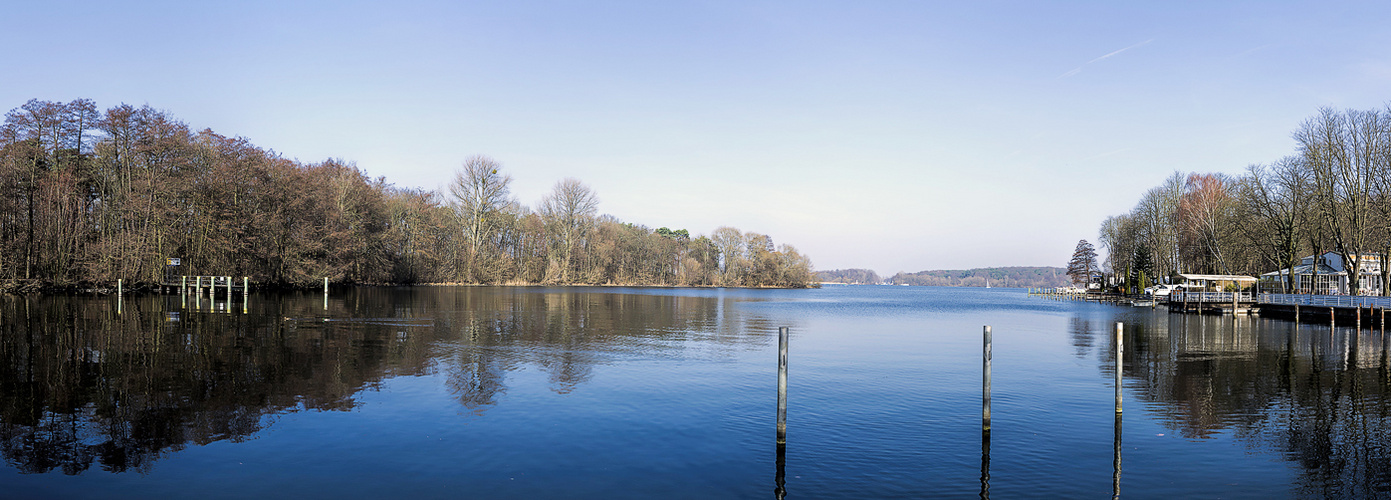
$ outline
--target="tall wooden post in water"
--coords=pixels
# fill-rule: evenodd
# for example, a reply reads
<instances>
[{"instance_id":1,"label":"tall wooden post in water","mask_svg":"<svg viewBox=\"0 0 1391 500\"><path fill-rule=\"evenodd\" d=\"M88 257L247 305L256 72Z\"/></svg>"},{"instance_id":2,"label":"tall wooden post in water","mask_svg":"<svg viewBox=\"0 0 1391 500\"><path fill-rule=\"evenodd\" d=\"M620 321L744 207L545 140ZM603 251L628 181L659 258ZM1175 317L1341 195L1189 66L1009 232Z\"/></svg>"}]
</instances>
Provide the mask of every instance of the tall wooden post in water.
<instances>
[{"instance_id":1,"label":"tall wooden post in water","mask_svg":"<svg viewBox=\"0 0 1391 500\"><path fill-rule=\"evenodd\" d=\"M777 398L777 443L784 446L786 442L787 385L789 327L779 327L778 375L777 384L778 391Z\"/></svg>"},{"instance_id":2,"label":"tall wooden post in water","mask_svg":"<svg viewBox=\"0 0 1391 500\"><path fill-rule=\"evenodd\" d=\"M1115 414L1122 414L1122 389L1123 385L1122 380L1123 356L1123 323L1117 321L1116 325L1115 344Z\"/></svg>"},{"instance_id":3,"label":"tall wooden post in water","mask_svg":"<svg viewBox=\"0 0 1391 500\"><path fill-rule=\"evenodd\" d=\"M982 425L982 429L984 433L989 433L991 429L991 374L992 352L992 327L987 325L983 327L983 366Z\"/></svg>"}]
</instances>

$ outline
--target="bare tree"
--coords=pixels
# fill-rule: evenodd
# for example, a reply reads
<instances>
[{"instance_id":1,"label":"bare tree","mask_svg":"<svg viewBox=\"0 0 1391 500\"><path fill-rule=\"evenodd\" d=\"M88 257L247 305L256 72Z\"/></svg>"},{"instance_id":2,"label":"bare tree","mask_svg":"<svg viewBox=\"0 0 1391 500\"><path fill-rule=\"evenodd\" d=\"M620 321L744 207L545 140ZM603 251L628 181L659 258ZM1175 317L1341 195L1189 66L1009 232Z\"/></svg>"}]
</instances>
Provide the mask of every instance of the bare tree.
<instances>
[{"instance_id":1,"label":"bare tree","mask_svg":"<svg viewBox=\"0 0 1391 500\"><path fill-rule=\"evenodd\" d=\"M1341 113L1325 107L1314 117L1306 121L1294 134L1302 156L1312 173L1314 192L1323 223L1328 229L1335 251L1341 256L1348 272L1350 292L1357 295L1360 290L1359 280L1365 253L1372 248L1370 239L1377 221L1372 210L1373 186L1383 168L1388 126L1387 115L1377 111L1361 111L1351 110Z\"/></svg>"},{"instance_id":2,"label":"bare tree","mask_svg":"<svg viewBox=\"0 0 1391 500\"><path fill-rule=\"evenodd\" d=\"M467 158L448 188L452 198L451 202L464 233L468 246L467 263L463 265L467 280L479 281L480 274L479 264L488 262L484 256L493 250L491 243L492 236L498 231L502 213L510 203L509 194L511 176L499 173L500 165L493 159L481 154Z\"/></svg>"},{"instance_id":3,"label":"bare tree","mask_svg":"<svg viewBox=\"0 0 1391 500\"><path fill-rule=\"evenodd\" d=\"M740 284L745 266L744 251L745 239L742 233L736 228L725 226L716 229L712 234L711 239L718 250L720 262L719 283L723 286L736 286Z\"/></svg>"},{"instance_id":4,"label":"bare tree","mask_svg":"<svg viewBox=\"0 0 1391 500\"><path fill-rule=\"evenodd\" d=\"M1182 246L1188 251L1189 262L1206 262L1205 267L1225 275L1231 272L1226 253L1235 207L1234 200L1229 191L1230 180L1222 174L1201 174L1193 173L1187 178L1184 196L1180 200L1177 216L1180 226L1181 239L1187 244Z\"/></svg>"},{"instance_id":5,"label":"bare tree","mask_svg":"<svg viewBox=\"0 0 1391 500\"><path fill-rule=\"evenodd\" d=\"M1308 218L1310 208L1308 202L1310 177L1299 156L1286 156L1268 166L1256 164L1248 167L1248 176L1244 177L1241 184L1240 205L1240 218L1243 222L1241 231L1268 263L1277 269L1287 268L1292 270L1299 263L1301 246L1306 229L1303 224ZM1294 291L1295 275L1291 271L1285 278L1285 290Z\"/></svg>"},{"instance_id":6,"label":"bare tree","mask_svg":"<svg viewBox=\"0 0 1391 500\"><path fill-rule=\"evenodd\" d=\"M558 238L556 245L560 254L560 281L568 282L573 264L572 259L577 247L593 225L593 219L597 212L598 199L592 190L575 178L566 178L555 185L551 194L542 200L540 212L547 225L552 228Z\"/></svg>"}]
</instances>

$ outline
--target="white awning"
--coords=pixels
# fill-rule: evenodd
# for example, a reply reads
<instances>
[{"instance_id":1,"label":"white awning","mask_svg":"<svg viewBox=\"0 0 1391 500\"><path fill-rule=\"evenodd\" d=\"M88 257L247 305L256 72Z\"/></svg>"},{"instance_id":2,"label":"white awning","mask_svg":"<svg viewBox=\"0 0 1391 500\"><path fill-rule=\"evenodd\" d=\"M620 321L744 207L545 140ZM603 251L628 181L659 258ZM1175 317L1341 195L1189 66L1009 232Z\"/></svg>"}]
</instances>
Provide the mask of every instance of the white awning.
<instances>
[{"instance_id":1,"label":"white awning","mask_svg":"<svg viewBox=\"0 0 1391 500\"><path fill-rule=\"evenodd\" d=\"M1197 281L1221 281L1244 282L1258 282L1257 278L1249 276L1235 275L1217 275L1195 274L1180 274L1180 276L1188 280Z\"/></svg>"}]
</instances>

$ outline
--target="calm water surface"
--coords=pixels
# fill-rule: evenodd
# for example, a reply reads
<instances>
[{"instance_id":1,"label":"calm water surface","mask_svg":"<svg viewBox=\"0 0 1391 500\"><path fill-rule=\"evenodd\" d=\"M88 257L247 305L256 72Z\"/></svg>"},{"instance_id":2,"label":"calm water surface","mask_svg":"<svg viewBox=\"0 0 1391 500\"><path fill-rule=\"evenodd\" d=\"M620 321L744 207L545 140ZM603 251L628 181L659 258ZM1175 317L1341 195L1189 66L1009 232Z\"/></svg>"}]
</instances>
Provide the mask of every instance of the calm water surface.
<instances>
[{"instance_id":1,"label":"calm water surface","mask_svg":"<svg viewBox=\"0 0 1391 500\"><path fill-rule=\"evenodd\" d=\"M253 295L248 303L166 296L128 297L118 305L112 297L0 297L0 497L171 497L771 498L780 479L775 433L777 327L792 328L788 443L781 469L787 498L1058 497L1214 498L1391 496L1387 341L1379 332L1251 318L1183 316L1165 311L1030 298L1022 290L837 286L816 290L697 290L598 288L361 288L322 294ZM986 454L980 430L981 326L993 326L993 431ZM1126 324L1125 413L1117 430L1111 337L1116 321Z\"/></svg>"}]
</instances>

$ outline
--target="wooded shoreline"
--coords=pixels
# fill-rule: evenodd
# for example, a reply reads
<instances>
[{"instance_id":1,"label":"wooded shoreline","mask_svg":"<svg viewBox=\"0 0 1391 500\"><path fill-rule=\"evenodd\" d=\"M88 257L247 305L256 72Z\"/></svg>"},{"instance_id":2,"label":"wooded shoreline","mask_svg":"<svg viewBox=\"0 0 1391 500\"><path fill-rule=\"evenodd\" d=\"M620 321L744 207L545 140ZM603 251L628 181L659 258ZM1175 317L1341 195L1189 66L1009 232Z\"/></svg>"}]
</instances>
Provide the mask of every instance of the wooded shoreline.
<instances>
[{"instance_id":1,"label":"wooded shoreline","mask_svg":"<svg viewBox=\"0 0 1391 500\"><path fill-rule=\"evenodd\" d=\"M340 284L383 283L398 285L433 283L572 285L594 283L627 283L636 286L808 287L814 282L810 260L788 244L775 245L770 236L721 226L707 236L625 222L599 212L596 192L575 178L559 180L551 193L530 207L510 195L510 177L501 163L482 155L467 158L440 192L396 187L383 177L371 178L353 162L331 158L314 164L288 159L245 138L220 135L207 128L197 132L165 111L122 104L100 112L91 100L79 99L67 103L33 100L8 112L0 129L0 291L95 289L122 280L132 289L160 284L167 275L245 276L264 287L314 289L326 278Z\"/></svg>"}]
</instances>

